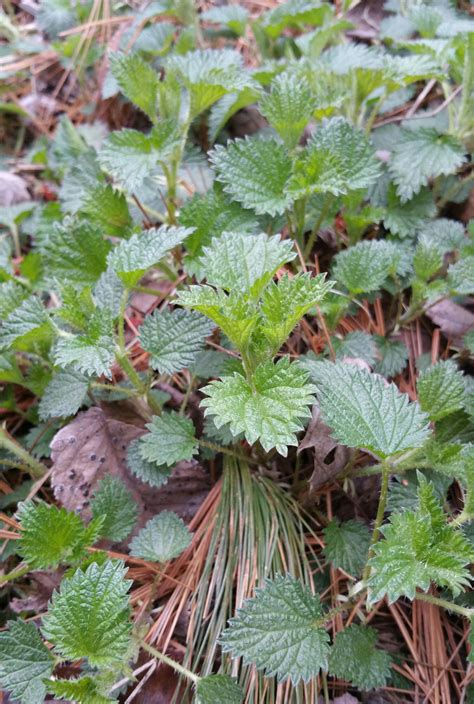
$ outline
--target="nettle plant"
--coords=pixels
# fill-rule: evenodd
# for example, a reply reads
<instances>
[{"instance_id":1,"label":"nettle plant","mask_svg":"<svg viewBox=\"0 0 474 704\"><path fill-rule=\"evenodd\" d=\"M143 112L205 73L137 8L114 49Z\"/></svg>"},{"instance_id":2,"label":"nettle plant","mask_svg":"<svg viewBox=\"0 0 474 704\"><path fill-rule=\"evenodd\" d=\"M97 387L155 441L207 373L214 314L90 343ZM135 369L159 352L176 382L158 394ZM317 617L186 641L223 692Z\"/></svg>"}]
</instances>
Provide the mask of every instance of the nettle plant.
<instances>
[{"instance_id":1,"label":"nettle plant","mask_svg":"<svg viewBox=\"0 0 474 704\"><path fill-rule=\"evenodd\" d=\"M64 700L97 703L118 700L141 648L191 681L198 704L241 703L245 694L233 677L242 663L295 686L331 675L364 690L386 685L391 675L391 656L377 645L377 630L366 623L366 611L382 601L425 600L471 620L474 612L465 602L473 553L469 529L474 516L473 387L457 366L474 356L473 332L456 334L455 356L435 363L420 357L415 402L390 381L405 369L409 351L396 333L442 301L455 305L474 292L473 229L446 217L445 205L465 201L470 181L468 154L472 141L473 34L469 23L445 4L402 3L384 22L382 46L370 47L343 41L351 23L331 5L293 0L250 20L246 10L237 6L214 7L199 18L190 2L169 3L138 13L119 51L110 54L104 98L120 93L149 119L147 131L127 128L108 133L61 119L51 144L36 141L29 155L58 186L58 201L1 208L0 254L1 382L23 387L39 401L25 412L7 391L3 405L35 426L24 444L41 447L35 455L1 429L2 465L44 480L47 439L83 407L127 400L144 426L126 448L126 470L140 488L165 486L176 464L210 452L237 460L274 476L276 453L290 459L315 403L334 441L352 450L342 473L348 486L357 472L381 475L379 504L372 531L361 521L326 520L324 558L348 575L349 591L329 610L309 584L289 572L273 573L241 607L221 635L219 662L201 677L145 640L146 620L133 621L125 563L109 557L103 543L126 543L133 559L164 566L192 545L193 536L178 515L164 510L137 527L138 511L132 492L118 477L105 475L95 487L82 514L40 501L25 501L10 521L12 550L23 562L0 580L4 584L36 570L66 569L38 630L31 621L15 620L0 635L0 685L21 703L43 702L47 693ZM337 323L385 297L394 303L387 336L359 331L342 336ZM202 49L209 24L217 35L236 37L252 30L262 63L249 71L236 49ZM323 326L327 348L294 359L285 343L306 314ZM130 303L138 292L154 296L163 304L145 317L136 334L147 363L137 365L128 341ZM254 104L265 126L258 133L216 144L233 114ZM324 229L333 239L335 254L323 275L312 260L317 238ZM383 119L413 99L418 82L428 82L401 125ZM335 616L353 609L359 620L330 638L329 627ZM439 89L441 110L416 114L431 87ZM461 490L462 511L450 514L446 491L455 480ZM178 404L162 388L178 377L186 390ZM189 397L198 390L206 423L188 410ZM77 676L67 680L57 674L62 663L72 662ZM159 50L149 38L160 27ZM25 483L19 494L26 499L32 485Z\"/></svg>"}]
</instances>

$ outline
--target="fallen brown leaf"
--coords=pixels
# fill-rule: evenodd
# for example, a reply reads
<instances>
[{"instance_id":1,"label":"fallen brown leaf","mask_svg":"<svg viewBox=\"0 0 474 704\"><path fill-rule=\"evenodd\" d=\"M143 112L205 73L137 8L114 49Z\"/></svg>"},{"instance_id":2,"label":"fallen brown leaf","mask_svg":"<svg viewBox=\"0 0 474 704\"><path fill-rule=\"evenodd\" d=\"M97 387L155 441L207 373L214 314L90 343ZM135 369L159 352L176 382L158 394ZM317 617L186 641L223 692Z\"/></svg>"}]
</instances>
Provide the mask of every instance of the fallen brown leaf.
<instances>
[{"instance_id":1,"label":"fallen brown leaf","mask_svg":"<svg viewBox=\"0 0 474 704\"><path fill-rule=\"evenodd\" d=\"M350 455L350 450L346 447L338 444L336 440L331 437L331 430L322 420L320 416L320 411L317 406L313 406L312 419L298 449L298 453L305 449L314 448L314 465L313 472L309 481L311 491L315 491L329 481L335 478L342 470L349 459Z\"/></svg>"},{"instance_id":2,"label":"fallen brown leaf","mask_svg":"<svg viewBox=\"0 0 474 704\"><path fill-rule=\"evenodd\" d=\"M435 304L426 310L426 315L434 324L438 326L445 337L452 338L454 342L458 343L465 334L470 330L474 329L474 314L458 304L448 299Z\"/></svg>"},{"instance_id":3,"label":"fallen brown leaf","mask_svg":"<svg viewBox=\"0 0 474 704\"><path fill-rule=\"evenodd\" d=\"M178 463L165 487L154 488L140 481L127 470L126 456L129 443L142 435L145 431L142 420L137 417L138 425L123 421L123 410L120 419L113 417L110 408L93 407L77 415L75 419L56 434L51 444L53 465L52 484L55 496L67 509L82 512L86 518L90 515L89 508L90 498L98 482L108 474L121 479L136 501L139 511L139 526L153 515L164 509L175 511L186 521L192 517L209 490L209 478L197 461Z\"/></svg>"}]
</instances>

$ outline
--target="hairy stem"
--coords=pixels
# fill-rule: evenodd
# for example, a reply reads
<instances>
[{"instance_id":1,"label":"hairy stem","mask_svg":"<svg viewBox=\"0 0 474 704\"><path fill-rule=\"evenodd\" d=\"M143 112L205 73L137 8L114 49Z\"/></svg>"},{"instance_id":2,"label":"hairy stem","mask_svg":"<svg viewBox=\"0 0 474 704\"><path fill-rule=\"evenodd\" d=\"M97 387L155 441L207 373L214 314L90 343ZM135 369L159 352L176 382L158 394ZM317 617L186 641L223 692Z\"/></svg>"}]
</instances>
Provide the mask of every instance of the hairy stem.
<instances>
[{"instance_id":1,"label":"hairy stem","mask_svg":"<svg viewBox=\"0 0 474 704\"><path fill-rule=\"evenodd\" d=\"M0 584L4 584L19 578L27 574L30 570L30 565L20 565L20 566L10 572L10 573L0 576Z\"/></svg>"},{"instance_id":2,"label":"hairy stem","mask_svg":"<svg viewBox=\"0 0 474 704\"><path fill-rule=\"evenodd\" d=\"M166 664L182 675L191 680L192 680L196 685L200 678L182 665L166 655L162 653L146 642L142 640L140 644L143 649L158 660Z\"/></svg>"},{"instance_id":3,"label":"hairy stem","mask_svg":"<svg viewBox=\"0 0 474 704\"><path fill-rule=\"evenodd\" d=\"M467 617L465 618L470 618L474 617L474 608L467 608L444 599L442 599L431 594L417 592L415 596L416 600L424 601L461 615Z\"/></svg>"},{"instance_id":4,"label":"hairy stem","mask_svg":"<svg viewBox=\"0 0 474 704\"><path fill-rule=\"evenodd\" d=\"M374 553L373 549L380 536L380 528L382 524L385 512L388 495L389 478L391 470L390 462L383 460L381 469L382 473L381 482L381 487L378 508L367 558L367 563L364 570L363 576L363 580L367 581L370 575L371 568L368 563Z\"/></svg>"},{"instance_id":5,"label":"hairy stem","mask_svg":"<svg viewBox=\"0 0 474 704\"><path fill-rule=\"evenodd\" d=\"M4 428L0 428L0 447L10 452L18 457L23 464L27 466L30 473L34 478L41 478L48 471L46 466L34 457L24 448L16 442Z\"/></svg>"}]
</instances>

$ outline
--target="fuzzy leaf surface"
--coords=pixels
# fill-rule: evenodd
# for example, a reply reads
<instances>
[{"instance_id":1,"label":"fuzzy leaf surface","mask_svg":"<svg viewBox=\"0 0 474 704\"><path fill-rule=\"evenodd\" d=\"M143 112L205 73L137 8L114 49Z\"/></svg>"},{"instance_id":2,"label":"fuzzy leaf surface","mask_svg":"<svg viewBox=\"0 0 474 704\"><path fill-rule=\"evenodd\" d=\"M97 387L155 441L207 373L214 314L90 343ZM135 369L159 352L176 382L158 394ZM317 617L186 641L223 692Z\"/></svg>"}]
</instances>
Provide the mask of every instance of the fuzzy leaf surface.
<instances>
[{"instance_id":1,"label":"fuzzy leaf surface","mask_svg":"<svg viewBox=\"0 0 474 704\"><path fill-rule=\"evenodd\" d=\"M134 235L127 240L121 241L111 252L108 259L109 264L115 271L126 286L131 287L137 284L148 268L158 263L172 249L183 242L193 230L189 228L170 226L162 226L158 228L153 228Z\"/></svg>"},{"instance_id":2,"label":"fuzzy leaf surface","mask_svg":"<svg viewBox=\"0 0 474 704\"><path fill-rule=\"evenodd\" d=\"M261 308L263 316L263 322L261 326L261 331L271 344L274 351L278 351L279 347L283 344L299 321L315 304L319 303L332 288L332 282L326 282L324 274L312 277L307 274L301 274L290 278L288 275L281 277L278 283L271 282L263 292Z\"/></svg>"},{"instance_id":3,"label":"fuzzy leaf surface","mask_svg":"<svg viewBox=\"0 0 474 704\"><path fill-rule=\"evenodd\" d=\"M53 674L54 659L40 637L39 632L33 623L20 620L8 622L8 629L0 632L0 686L9 693L12 698L22 704L43 704L47 690L42 680L48 678Z\"/></svg>"},{"instance_id":4,"label":"fuzzy leaf surface","mask_svg":"<svg viewBox=\"0 0 474 704\"><path fill-rule=\"evenodd\" d=\"M429 180L443 174L447 175L455 172L466 160L465 148L455 137L448 135L440 135L435 129L427 128L413 129L401 129L400 135L393 148L392 157L389 164L389 170L396 185L398 194L403 202L410 200L424 186L428 185Z\"/></svg>"},{"instance_id":5,"label":"fuzzy leaf surface","mask_svg":"<svg viewBox=\"0 0 474 704\"><path fill-rule=\"evenodd\" d=\"M341 523L336 520L330 521L323 531L325 541L324 554L327 560L331 562L334 567L342 569L350 575L357 576L361 574L366 562L371 537L368 527L360 521L352 519Z\"/></svg>"},{"instance_id":6,"label":"fuzzy leaf surface","mask_svg":"<svg viewBox=\"0 0 474 704\"><path fill-rule=\"evenodd\" d=\"M180 291L176 302L183 307L188 307L200 312L215 322L234 345L238 348L244 348L248 343L259 317L254 305L249 302L248 297L235 292L228 295L222 290L216 290L209 286L190 286L187 291Z\"/></svg>"},{"instance_id":7,"label":"fuzzy leaf surface","mask_svg":"<svg viewBox=\"0 0 474 704\"><path fill-rule=\"evenodd\" d=\"M206 49L192 51L180 56L176 55L171 57L167 64L167 69L177 75L189 92L190 100L190 116L194 118L212 105L227 93L236 92L253 83L244 70L241 55L236 51L229 49Z\"/></svg>"},{"instance_id":8,"label":"fuzzy leaf surface","mask_svg":"<svg viewBox=\"0 0 474 704\"><path fill-rule=\"evenodd\" d=\"M264 232L257 235L248 235L241 233L224 232L219 238L213 238L210 246L204 248L204 254L201 260L202 269L208 283L222 288L228 291L238 291L242 293L249 293L257 297L264 287L282 265L294 259L296 255L291 240L281 240L279 235L269 237Z\"/></svg>"},{"instance_id":9,"label":"fuzzy leaf surface","mask_svg":"<svg viewBox=\"0 0 474 704\"><path fill-rule=\"evenodd\" d=\"M336 255L332 273L336 280L344 285L353 295L379 290L390 275L395 273L398 265L398 257L395 247L389 242L382 240L374 240L370 241L363 241L341 252Z\"/></svg>"},{"instance_id":10,"label":"fuzzy leaf surface","mask_svg":"<svg viewBox=\"0 0 474 704\"><path fill-rule=\"evenodd\" d=\"M32 295L24 300L2 323L0 329L0 349L4 349L11 346L20 347L44 338L51 330L49 317L40 299L36 296Z\"/></svg>"},{"instance_id":11,"label":"fuzzy leaf surface","mask_svg":"<svg viewBox=\"0 0 474 704\"><path fill-rule=\"evenodd\" d=\"M169 511L164 511L153 517L130 543L130 554L145 560L162 563L177 557L181 552L187 548L191 541L192 535L183 521L177 514Z\"/></svg>"},{"instance_id":12,"label":"fuzzy leaf surface","mask_svg":"<svg viewBox=\"0 0 474 704\"><path fill-rule=\"evenodd\" d=\"M116 702L116 699L111 699L100 693L96 680L88 676L84 676L76 679L58 680L52 680L48 682L48 691L57 697L67 701L71 701L77 704L106 704L112 702Z\"/></svg>"},{"instance_id":13,"label":"fuzzy leaf surface","mask_svg":"<svg viewBox=\"0 0 474 704\"><path fill-rule=\"evenodd\" d=\"M332 429L334 437L340 442L348 446L368 449L383 458L394 455L411 448L420 447L429 436L428 419L416 403L410 403L407 395L400 393L394 383L387 384L381 376L372 374L353 365L338 363L323 362L318 365L313 377L317 387L317 394L324 422Z\"/></svg>"},{"instance_id":14,"label":"fuzzy leaf surface","mask_svg":"<svg viewBox=\"0 0 474 704\"><path fill-rule=\"evenodd\" d=\"M39 415L42 420L58 417L63 418L73 415L77 412L83 403L86 397L89 383L89 379L81 373L70 370L62 370L57 372L47 386L39 404Z\"/></svg>"},{"instance_id":15,"label":"fuzzy leaf surface","mask_svg":"<svg viewBox=\"0 0 474 704\"><path fill-rule=\"evenodd\" d=\"M125 539L130 533L136 522L138 514L137 507L133 497L120 479L107 475L101 480L94 493L91 503L92 516L97 519L103 519L100 531L101 537L117 542Z\"/></svg>"},{"instance_id":16,"label":"fuzzy leaf surface","mask_svg":"<svg viewBox=\"0 0 474 704\"><path fill-rule=\"evenodd\" d=\"M54 352L55 362L62 367L71 367L75 370L84 374L98 376L103 375L110 376L110 368L115 358L115 344L113 334L113 322L108 310L96 309L89 322L87 333L68 337L62 337L58 340Z\"/></svg>"},{"instance_id":17,"label":"fuzzy leaf surface","mask_svg":"<svg viewBox=\"0 0 474 704\"><path fill-rule=\"evenodd\" d=\"M470 295L474 293L474 254L460 259L455 263L450 265L448 269L448 283L451 289L458 295Z\"/></svg>"},{"instance_id":18,"label":"fuzzy leaf surface","mask_svg":"<svg viewBox=\"0 0 474 704\"><path fill-rule=\"evenodd\" d=\"M175 412L165 412L161 415L153 417L151 423L145 425L150 432L141 438L140 450L143 458L159 465L171 466L179 461L192 459L197 450L197 441L195 437L195 429L192 421L188 418L181 416Z\"/></svg>"},{"instance_id":19,"label":"fuzzy leaf surface","mask_svg":"<svg viewBox=\"0 0 474 704\"><path fill-rule=\"evenodd\" d=\"M361 131L357 130L344 119L337 116L326 122L314 134L303 153L297 158L287 190L295 199L315 193L330 193L337 196L353 190L366 189L379 178L381 171L380 162L376 159L374 149Z\"/></svg>"},{"instance_id":20,"label":"fuzzy leaf surface","mask_svg":"<svg viewBox=\"0 0 474 704\"><path fill-rule=\"evenodd\" d=\"M205 416L212 416L217 429L228 423L233 436L244 433L246 439L251 445L258 440L266 451L275 448L283 456L287 455L287 445L297 445L296 433L303 429L302 421L311 416L309 406L314 399L313 394L315 387L307 381L307 372L295 364L290 364L289 359L283 358L275 364L271 361L260 364L253 373L253 388L241 374L237 373L212 382L201 390L208 396L200 404L206 409Z\"/></svg>"},{"instance_id":21,"label":"fuzzy leaf surface","mask_svg":"<svg viewBox=\"0 0 474 704\"><path fill-rule=\"evenodd\" d=\"M405 367L409 357L407 347L403 342L396 340L390 340L389 338L381 336L375 336L376 343L378 352L380 356L373 369L376 373L386 377L393 377L402 372Z\"/></svg>"},{"instance_id":22,"label":"fuzzy leaf surface","mask_svg":"<svg viewBox=\"0 0 474 704\"><path fill-rule=\"evenodd\" d=\"M266 95L260 102L260 110L263 115L278 133L289 150L296 147L303 131L315 111L315 101L307 84L295 75L284 73L277 76L271 84L271 93Z\"/></svg>"},{"instance_id":23,"label":"fuzzy leaf surface","mask_svg":"<svg viewBox=\"0 0 474 704\"><path fill-rule=\"evenodd\" d=\"M272 580L266 579L264 588L257 588L255 597L247 600L234 618L230 619L228 627L221 636L220 642L225 652L230 652L233 657L242 657L245 664L254 664L258 670L265 670L266 676L276 676L279 682L289 679L295 684L302 680L307 681L317 676L321 668L327 669L328 645L329 638L324 628L324 618L318 595L314 596L307 587L289 575L278 575Z\"/></svg>"},{"instance_id":24,"label":"fuzzy leaf surface","mask_svg":"<svg viewBox=\"0 0 474 704\"><path fill-rule=\"evenodd\" d=\"M116 664L124 658L129 650L131 634L130 611L128 600L128 591L132 582L124 579L126 570L122 562L109 560L102 564L92 563L85 572L78 568L72 577L63 579L59 589L53 593L48 613L44 618L42 631L45 638L54 644L54 649L61 657L71 660L87 658L91 666L101 667Z\"/></svg>"},{"instance_id":25,"label":"fuzzy leaf surface","mask_svg":"<svg viewBox=\"0 0 474 704\"><path fill-rule=\"evenodd\" d=\"M461 530L449 524L432 486L420 474L419 483L419 508L414 511L407 511L391 514L389 523L382 527L383 539L377 542L374 548L375 555L370 561L372 568L372 575L369 584L372 590L371 599L374 603L386 596L391 604L401 596L414 599L417 587L426 592L432 582L449 589L456 595L469 585L470 577L467 565L473 560L473 549Z\"/></svg>"},{"instance_id":26,"label":"fuzzy leaf surface","mask_svg":"<svg viewBox=\"0 0 474 704\"><path fill-rule=\"evenodd\" d=\"M150 365L161 373L171 374L190 367L204 348L205 338L210 335L215 326L203 316L193 311L161 309L147 316L140 328L140 340L142 348L150 354Z\"/></svg>"},{"instance_id":27,"label":"fuzzy leaf surface","mask_svg":"<svg viewBox=\"0 0 474 704\"><path fill-rule=\"evenodd\" d=\"M463 375L458 369L456 364L449 360L444 360L430 367L420 375L417 384L418 398L420 406L429 416L431 420L437 421L462 408L465 394L465 384Z\"/></svg>"},{"instance_id":28,"label":"fuzzy leaf surface","mask_svg":"<svg viewBox=\"0 0 474 704\"><path fill-rule=\"evenodd\" d=\"M112 132L103 143L98 156L99 163L117 182L129 191L136 191L142 186L144 179L152 174L159 162L167 158L177 143L176 125L169 121L162 121L147 135L134 129L124 129Z\"/></svg>"},{"instance_id":29,"label":"fuzzy leaf surface","mask_svg":"<svg viewBox=\"0 0 474 704\"><path fill-rule=\"evenodd\" d=\"M44 249L44 258L47 274L60 280L86 285L95 283L106 267L106 261L110 246L99 229L89 223L68 217L61 223L54 224L51 236L48 240Z\"/></svg>"},{"instance_id":30,"label":"fuzzy leaf surface","mask_svg":"<svg viewBox=\"0 0 474 704\"><path fill-rule=\"evenodd\" d=\"M244 695L241 688L234 679L226 675L209 675L199 680L196 687L196 693L195 704L216 704L217 701L221 704L240 704L243 700Z\"/></svg>"},{"instance_id":31,"label":"fuzzy leaf surface","mask_svg":"<svg viewBox=\"0 0 474 704\"><path fill-rule=\"evenodd\" d=\"M391 673L390 666L391 659L389 654L377 646L377 631L372 628L353 624L336 635L329 659L329 670L332 675L350 682L354 686L363 691L384 687Z\"/></svg>"},{"instance_id":32,"label":"fuzzy leaf surface","mask_svg":"<svg viewBox=\"0 0 474 704\"><path fill-rule=\"evenodd\" d=\"M141 440L138 438L130 443L127 452L127 467L139 480L148 484L154 487L159 487L166 484L171 473L171 468L165 465L159 465L155 462L150 462L142 457L141 450Z\"/></svg>"},{"instance_id":33,"label":"fuzzy leaf surface","mask_svg":"<svg viewBox=\"0 0 474 704\"><path fill-rule=\"evenodd\" d=\"M225 191L245 208L253 209L258 215L267 214L272 216L283 213L292 202L292 198L285 193L285 188L291 173L292 162L284 146L273 139L262 139L258 137L247 137L228 143L226 148L219 145L210 153L210 159L217 173L217 180L222 183Z\"/></svg>"},{"instance_id":34,"label":"fuzzy leaf surface","mask_svg":"<svg viewBox=\"0 0 474 704\"><path fill-rule=\"evenodd\" d=\"M62 563L74 562L83 555L86 547L92 544L97 539L100 528L100 520L92 523L86 528L78 515L63 508L58 508L54 505L49 505L43 502L36 503L30 501L21 504L18 515L21 525L21 537L18 543L18 551L32 569L45 569L56 566Z\"/></svg>"},{"instance_id":35,"label":"fuzzy leaf surface","mask_svg":"<svg viewBox=\"0 0 474 704\"><path fill-rule=\"evenodd\" d=\"M158 83L158 76L151 66L147 63L137 54L132 54L126 55L118 53L113 53L110 57L110 69L119 86L122 93L148 116L153 123L156 119Z\"/></svg>"}]
</instances>

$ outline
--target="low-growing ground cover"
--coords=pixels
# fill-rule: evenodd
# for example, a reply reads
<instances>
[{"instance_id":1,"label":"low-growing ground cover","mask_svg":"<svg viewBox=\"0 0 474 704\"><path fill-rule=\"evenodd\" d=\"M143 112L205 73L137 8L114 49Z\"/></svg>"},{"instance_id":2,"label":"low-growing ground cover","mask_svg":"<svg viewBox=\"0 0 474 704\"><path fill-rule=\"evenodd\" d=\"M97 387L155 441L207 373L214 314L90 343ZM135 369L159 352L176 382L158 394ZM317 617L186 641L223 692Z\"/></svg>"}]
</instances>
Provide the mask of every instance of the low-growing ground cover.
<instances>
[{"instance_id":1,"label":"low-growing ground cover","mask_svg":"<svg viewBox=\"0 0 474 704\"><path fill-rule=\"evenodd\" d=\"M294 0L222 4L187 0L128 4L106 0L10 2L0 12L0 361L1 575L0 686L9 702L195 702L199 704L351 702L467 702L470 697L474 494L474 243L471 154L474 136L474 22L469 5L446 0L369 3Z\"/></svg>"}]
</instances>

